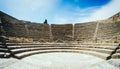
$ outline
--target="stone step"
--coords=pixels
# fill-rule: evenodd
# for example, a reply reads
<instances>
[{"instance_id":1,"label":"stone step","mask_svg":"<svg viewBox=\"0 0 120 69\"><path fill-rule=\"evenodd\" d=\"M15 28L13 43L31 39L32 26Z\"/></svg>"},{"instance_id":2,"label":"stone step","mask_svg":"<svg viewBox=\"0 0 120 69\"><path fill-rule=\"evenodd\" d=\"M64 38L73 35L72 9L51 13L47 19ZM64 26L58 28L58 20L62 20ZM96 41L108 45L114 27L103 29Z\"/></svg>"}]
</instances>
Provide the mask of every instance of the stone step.
<instances>
[{"instance_id":1,"label":"stone step","mask_svg":"<svg viewBox=\"0 0 120 69\"><path fill-rule=\"evenodd\" d=\"M116 53L120 53L120 49L117 49Z\"/></svg>"},{"instance_id":2,"label":"stone step","mask_svg":"<svg viewBox=\"0 0 120 69\"><path fill-rule=\"evenodd\" d=\"M115 59L120 59L120 53L116 53L112 55L112 58Z\"/></svg>"},{"instance_id":3,"label":"stone step","mask_svg":"<svg viewBox=\"0 0 120 69\"><path fill-rule=\"evenodd\" d=\"M82 50L89 50L99 52L108 54L112 54L114 50L105 49L95 48L86 48Z\"/></svg>"},{"instance_id":4,"label":"stone step","mask_svg":"<svg viewBox=\"0 0 120 69\"><path fill-rule=\"evenodd\" d=\"M81 47L86 48L95 48L108 49L112 50L116 49L116 46L86 46L74 45L17 45L13 46L9 46L7 47L12 49L21 48L26 48L39 47L80 47L83 48Z\"/></svg>"},{"instance_id":5,"label":"stone step","mask_svg":"<svg viewBox=\"0 0 120 69\"><path fill-rule=\"evenodd\" d=\"M109 44L108 43L104 44L93 43L87 44L83 44L71 43L5 43L8 45L75 45L88 46L90 45L95 46L118 46L118 44L113 44L115 43Z\"/></svg>"},{"instance_id":6,"label":"stone step","mask_svg":"<svg viewBox=\"0 0 120 69\"><path fill-rule=\"evenodd\" d=\"M8 46L11 45L9 46L14 45L43 45L43 43L38 43L40 44L36 43L6 43Z\"/></svg>"},{"instance_id":7,"label":"stone step","mask_svg":"<svg viewBox=\"0 0 120 69\"><path fill-rule=\"evenodd\" d=\"M91 44L87 43L89 44L85 43L87 44L82 43L82 44L79 45L87 45L100 46L118 46L120 44L116 43L102 43L104 44L100 43L89 43Z\"/></svg>"},{"instance_id":8,"label":"stone step","mask_svg":"<svg viewBox=\"0 0 120 69\"><path fill-rule=\"evenodd\" d=\"M10 53L2 52L0 52L0 58L9 58L10 57Z\"/></svg>"},{"instance_id":9,"label":"stone step","mask_svg":"<svg viewBox=\"0 0 120 69\"><path fill-rule=\"evenodd\" d=\"M79 46L81 47L94 48L98 48L105 49L109 49L113 50L116 49L117 46L94 46L90 45L92 46Z\"/></svg>"},{"instance_id":10,"label":"stone step","mask_svg":"<svg viewBox=\"0 0 120 69\"><path fill-rule=\"evenodd\" d=\"M0 52L8 52L10 51L6 48L0 48Z\"/></svg>"},{"instance_id":11,"label":"stone step","mask_svg":"<svg viewBox=\"0 0 120 69\"><path fill-rule=\"evenodd\" d=\"M39 44L45 44L43 45L48 44L78 44L76 43L36 43L32 42L34 43L5 43L8 44L19 44L26 45Z\"/></svg>"},{"instance_id":12,"label":"stone step","mask_svg":"<svg viewBox=\"0 0 120 69\"><path fill-rule=\"evenodd\" d=\"M92 48L87 48L73 47L36 47L32 48L23 48L15 49L11 49L11 52L15 53L14 54L28 51L40 50L44 50L55 49L65 49L78 50L87 50L99 52L110 54L112 54L113 50L106 49Z\"/></svg>"},{"instance_id":13,"label":"stone step","mask_svg":"<svg viewBox=\"0 0 120 69\"><path fill-rule=\"evenodd\" d=\"M80 50L75 50L61 49L56 49L52 50L41 50L33 51L29 51L21 53L16 54L13 56L19 59L32 55L36 54L45 53L58 52L70 52L79 53L91 55L101 58L107 60L105 59L109 59L109 54L102 53L90 51Z\"/></svg>"},{"instance_id":14,"label":"stone step","mask_svg":"<svg viewBox=\"0 0 120 69\"><path fill-rule=\"evenodd\" d=\"M4 46L0 46L0 48L7 48Z\"/></svg>"}]
</instances>

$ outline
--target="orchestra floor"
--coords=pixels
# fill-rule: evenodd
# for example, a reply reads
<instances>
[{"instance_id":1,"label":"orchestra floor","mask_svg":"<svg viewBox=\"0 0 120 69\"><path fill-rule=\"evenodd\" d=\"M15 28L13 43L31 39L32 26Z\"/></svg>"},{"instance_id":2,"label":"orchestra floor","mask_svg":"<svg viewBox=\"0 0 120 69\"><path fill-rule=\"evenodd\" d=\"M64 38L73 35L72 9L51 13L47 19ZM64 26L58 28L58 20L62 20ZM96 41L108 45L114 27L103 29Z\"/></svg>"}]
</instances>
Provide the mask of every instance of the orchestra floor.
<instances>
[{"instance_id":1,"label":"orchestra floor","mask_svg":"<svg viewBox=\"0 0 120 69\"><path fill-rule=\"evenodd\" d=\"M112 59L107 61L94 56L82 54L76 53L46 53L44 54L39 54L30 56L22 59L10 58L0 58L0 69L119 69L120 67L120 59Z\"/></svg>"}]
</instances>

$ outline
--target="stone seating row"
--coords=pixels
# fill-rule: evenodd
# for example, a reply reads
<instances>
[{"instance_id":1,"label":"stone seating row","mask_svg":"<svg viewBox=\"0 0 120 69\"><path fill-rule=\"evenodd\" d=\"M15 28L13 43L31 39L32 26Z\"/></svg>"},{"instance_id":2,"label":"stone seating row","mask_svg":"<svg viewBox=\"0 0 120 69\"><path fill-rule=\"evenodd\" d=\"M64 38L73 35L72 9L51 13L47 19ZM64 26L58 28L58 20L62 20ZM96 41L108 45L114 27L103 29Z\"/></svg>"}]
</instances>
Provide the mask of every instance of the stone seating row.
<instances>
[{"instance_id":1,"label":"stone seating row","mask_svg":"<svg viewBox=\"0 0 120 69\"><path fill-rule=\"evenodd\" d=\"M116 53L112 55L112 58L116 59L120 59L120 45L116 51Z\"/></svg>"},{"instance_id":2,"label":"stone seating row","mask_svg":"<svg viewBox=\"0 0 120 69\"><path fill-rule=\"evenodd\" d=\"M15 54L18 53L26 52L27 51L40 50L47 50L60 49L65 49L78 50L87 50L100 52L110 54L112 54L113 50L106 49L92 48L86 48L72 47L37 47L33 48L22 48L10 50Z\"/></svg>"},{"instance_id":3,"label":"stone seating row","mask_svg":"<svg viewBox=\"0 0 120 69\"><path fill-rule=\"evenodd\" d=\"M73 47L77 48L75 47L84 48L94 48L107 49L113 50L117 47L115 46L109 46L105 45L107 46L103 46L99 45L101 46L97 45L85 45L73 44L75 45L67 44L58 44L60 45L56 44L46 44L42 45L40 44L38 45L16 45L8 46L8 48L13 49L25 48L29 48L40 47Z\"/></svg>"},{"instance_id":4,"label":"stone seating row","mask_svg":"<svg viewBox=\"0 0 120 69\"><path fill-rule=\"evenodd\" d=\"M95 46L93 45L106 46L115 46L119 44L115 43L84 43L78 44L80 43L76 44L78 43L6 43L8 47L10 44L10 46L13 45L52 45L50 44L55 45L66 45L64 44L69 45L86 45L84 46L89 45ZM0 43L0 45L1 45L1 44Z\"/></svg>"},{"instance_id":5,"label":"stone seating row","mask_svg":"<svg viewBox=\"0 0 120 69\"><path fill-rule=\"evenodd\" d=\"M56 49L52 50L44 50L30 51L22 53L17 54L16 53L14 57L18 58L19 59L29 56L35 54L39 54L46 53L50 53L53 52L51 53L56 52L66 52L79 53L91 55L98 57L99 57L106 60L109 59L109 54L106 54L98 52L91 51L79 50L73 50L65 49L63 50L59 49Z\"/></svg>"},{"instance_id":6,"label":"stone seating row","mask_svg":"<svg viewBox=\"0 0 120 69\"><path fill-rule=\"evenodd\" d=\"M9 58L10 56L10 52L8 48L2 45L2 43L0 43L0 58Z\"/></svg>"},{"instance_id":7,"label":"stone seating row","mask_svg":"<svg viewBox=\"0 0 120 69\"><path fill-rule=\"evenodd\" d=\"M100 55L96 57L100 57L105 59L109 59L111 56L112 55L112 58L120 58L119 56L120 50L118 49L117 48L116 53L115 52L114 50L118 47L118 44L105 44L93 43L89 44L91 43L82 44L78 44L72 43L74 44L60 43L7 43L7 48L1 45L3 44L0 44L0 57L10 57L10 56L12 52L12 56L19 58L25 57L25 55L28 55L29 57L29 54L36 54L36 51L40 53L48 51L47 52L47 53L52 52L59 52L59 50L62 52L66 52L64 51L69 50L71 52L81 51L79 52L81 53L88 54L89 52L89 55L94 55L94 56L98 54L99 53L101 53L101 56ZM106 54L110 56L103 56L102 54ZM114 54L112 53L115 53L116 54ZM82 51L84 52L81 52ZM87 53L86 52L87 50ZM20 54L22 55L19 55Z\"/></svg>"},{"instance_id":8,"label":"stone seating row","mask_svg":"<svg viewBox=\"0 0 120 69\"><path fill-rule=\"evenodd\" d=\"M77 52L82 53L96 56L96 55L98 55L97 58L98 57L106 59L108 59L112 56L110 55L113 54L115 48L116 49L118 45L119 44L111 44L113 45L107 44L109 45L105 44L90 44L92 45L88 44L69 44L59 43L61 44L57 43L52 43L48 44L50 43L46 44L45 43L39 44L34 44L36 45L32 44L31 46L31 42L29 45L29 43L25 44L25 42L22 46L22 44L14 44L10 46L9 44L8 47L11 51L13 55L14 53L14 57L19 58L24 58L22 57L28 56L33 54L42 53L57 52L63 52L67 51L74 52L79 51ZM107 54L107 56L104 56L104 54ZM100 54L99 55L98 54L98 53L102 53Z\"/></svg>"}]
</instances>

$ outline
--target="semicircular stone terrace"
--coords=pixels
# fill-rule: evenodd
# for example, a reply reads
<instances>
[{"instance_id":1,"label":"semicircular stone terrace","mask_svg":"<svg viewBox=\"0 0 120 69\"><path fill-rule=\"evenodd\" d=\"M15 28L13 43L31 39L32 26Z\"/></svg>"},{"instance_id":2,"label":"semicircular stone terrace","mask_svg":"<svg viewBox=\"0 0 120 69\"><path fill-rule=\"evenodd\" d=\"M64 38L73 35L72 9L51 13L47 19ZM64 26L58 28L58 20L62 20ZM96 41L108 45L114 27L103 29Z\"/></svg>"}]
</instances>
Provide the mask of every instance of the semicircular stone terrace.
<instances>
[{"instance_id":1,"label":"semicircular stone terrace","mask_svg":"<svg viewBox=\"0 0 120 69\"><path fill-rule=\"evenodd\" d=\"M111 58L120 58L120 48L119 44L120 40L120 13L119 13L108 19L99 21L89 22L85 23L67 24L63 24L57 25L59 24L53 24L49 25L49 24L38 23L27 21L19 20L5 13L0 11L0 38L1 36L5 36L9 39L8 42L4 41L1 38L0 41L0 57L2 58L7 57L5 58L13 57L18 58L20 59L31 55L44 53L59 52L70 52L86 54L95 56L107 60ZM19 40L19 38L22 38L22 41ZM11 39L11 38L15 38L16 40ZM25 40L27 39L31 39L31 41L29 40ZM35 43L35 42L39 42L40 43Z\"/></svg>"},{"instance_id":2,"label":"semicircular stone terrace","mask_svg":"<svg viewBox=\"0 0 120 69\"><path fill-rule=\"evenodd\" d=\"M7 43L7 49L9 49L9 51L7 50L3 52L8 52L9 54L7 55L6 53L6 56L11 57L9 56L14 57L20 59L21 59L28 56L36 54L48 53L57 52L68 52L79 53L91 55L107 60L111 58L111 57L116 58L116 54L117 55L115 52L117 48L118 50L119 46L118 44L107 44L91 43L80 44L72 43L73 44L69 43L71 44L67 43Z\"/></svg>"}]
</instances>

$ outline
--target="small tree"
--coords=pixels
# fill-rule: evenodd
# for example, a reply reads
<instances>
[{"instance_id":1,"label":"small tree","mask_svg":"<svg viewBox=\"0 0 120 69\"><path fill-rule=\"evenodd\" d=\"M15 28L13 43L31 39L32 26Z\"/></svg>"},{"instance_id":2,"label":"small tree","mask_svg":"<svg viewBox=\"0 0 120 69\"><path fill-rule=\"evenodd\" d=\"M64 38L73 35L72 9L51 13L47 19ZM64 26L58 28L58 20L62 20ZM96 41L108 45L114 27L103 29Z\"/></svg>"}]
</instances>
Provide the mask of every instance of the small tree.
<instances>
[{"instance_id":1,"label":"small tree","mask_svg":"<svg viewBox=\"0 0 120 69\"><path fill-rule=\"evenodd\" d=\"M45 19L44 24L48 24L47 19Z\"/></svg>"}]
</instances>

